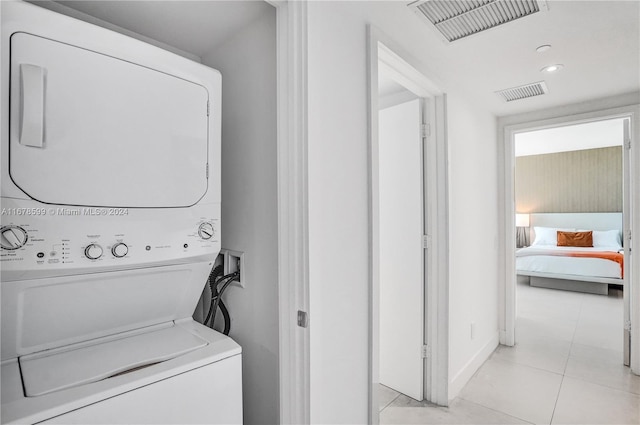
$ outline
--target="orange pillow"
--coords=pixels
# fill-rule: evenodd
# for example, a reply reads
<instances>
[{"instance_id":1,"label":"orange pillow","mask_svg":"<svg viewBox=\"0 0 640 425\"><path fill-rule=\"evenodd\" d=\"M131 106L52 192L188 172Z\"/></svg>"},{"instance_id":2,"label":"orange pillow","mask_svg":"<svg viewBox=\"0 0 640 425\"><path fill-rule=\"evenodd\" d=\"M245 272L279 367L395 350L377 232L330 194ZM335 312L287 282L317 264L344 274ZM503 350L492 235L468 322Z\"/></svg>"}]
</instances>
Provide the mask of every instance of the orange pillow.
<instances>
[{"instance_id":1,"label":"orange pillow","mask_svg":"<svg viewBox=\"0 0 640 425\"><path fill-rule=\"evenodd\" d=\"M593 240L592 231L579 232L575 232L557 231L557 246L589 247L593 247Z\"/></svg>"}]
</instances>

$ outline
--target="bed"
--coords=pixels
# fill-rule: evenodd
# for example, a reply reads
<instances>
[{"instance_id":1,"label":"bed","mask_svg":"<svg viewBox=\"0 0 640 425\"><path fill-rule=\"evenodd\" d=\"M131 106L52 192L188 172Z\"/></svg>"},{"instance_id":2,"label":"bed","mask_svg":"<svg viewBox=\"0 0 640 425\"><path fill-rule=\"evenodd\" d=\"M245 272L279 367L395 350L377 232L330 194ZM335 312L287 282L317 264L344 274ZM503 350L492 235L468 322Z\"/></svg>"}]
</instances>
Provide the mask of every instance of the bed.
<instances>
[{"instance_id":1,"label":"bed","mask_svg":"<svg viewBox=\"0 0 640 425\"><path fill-rule=\"evenodd\" d=\"M607 295L609 284L622 285L624 272L624 259L622 245L622 213L574 213L570 214L530 214L530 233L531 246L516 250L516 271L519 281L526 281L533 286ZM561 236L582 237L588 236L592 247L579 246L582 242L569 241L569 246L557 246L558 232L563 232Z\"/></svg>"}]
</instances>

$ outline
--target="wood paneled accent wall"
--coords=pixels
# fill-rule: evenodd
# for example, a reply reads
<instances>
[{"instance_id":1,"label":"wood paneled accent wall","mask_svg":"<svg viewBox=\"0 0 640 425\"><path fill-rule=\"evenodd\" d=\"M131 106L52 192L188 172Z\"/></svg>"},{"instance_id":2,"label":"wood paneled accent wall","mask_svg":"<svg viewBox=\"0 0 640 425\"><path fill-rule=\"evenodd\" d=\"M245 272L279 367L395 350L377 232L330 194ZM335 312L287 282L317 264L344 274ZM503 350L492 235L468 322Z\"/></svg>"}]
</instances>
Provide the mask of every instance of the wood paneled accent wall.
<instances>
[{"instance_id":1,"label":"wood paneled accent wall","mask_svg":"<svg viewBox=\"0 0 640 425\"><path fill-rule=\"evenodd\" d=\"M610 212L622 212L623 177L622 160L622 146L519 157L516 160L515 181L516 211L525 213Z\"/></svg>"}]
</instances>

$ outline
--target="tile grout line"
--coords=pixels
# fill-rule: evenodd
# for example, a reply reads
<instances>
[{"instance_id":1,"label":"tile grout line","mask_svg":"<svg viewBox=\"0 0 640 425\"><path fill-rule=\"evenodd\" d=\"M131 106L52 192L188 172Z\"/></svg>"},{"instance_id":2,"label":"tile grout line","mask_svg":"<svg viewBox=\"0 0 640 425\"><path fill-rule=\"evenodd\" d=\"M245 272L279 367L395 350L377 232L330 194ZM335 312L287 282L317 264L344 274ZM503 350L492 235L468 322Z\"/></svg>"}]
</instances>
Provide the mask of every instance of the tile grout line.
<instances>
[{"instance_id":1,"label":"tile grout line","mask_svg":"<svg viewBox=\"0 0 640 425\"><path fill-rule=\"evenodd\" d=\"M549 424L551 425L553 422L557 405L562 388L562 387L564 380L564 375L562 375L562 377L561 382L559 387L558 392L554 406Z\"/></svg>"},{"instance_id":2,"label":"tile grout line","mask_svg":"<svg viewBox=\"0 0 640 425\"><path fill-rule=\"evenodd\" d=\"M566 375L570 379L593 385L606 389L628 394L636 397L640 397L640 393L635 393L631 391L625 390L618 387L615 387L598 382L593 382L596 380L588 380L583 378Z\"/></svg>"},{"instance_id":3,"label":"tile grout line","mask_svg":"<svg viewBox=\"0 0 640 425\"><path fill-rule=\"evenodd\" d=\"M379 414L380 413L388 407L396 400L400 397L401 393L398 393L391 401L386 404L383 408L379 410Z\"/></svg>"},{"instance_id":4,"label":"tile grout line","mask_svg":"<svg viewBox=\"0 0 640 425\"><path fill-rule=\"evenodd\" d=\"M583 309L585 301L583 297L580 302L580 309L578 315L578 320L577 320L569 347L569 351L562 374L563 378L562 379L561 386L564 379L569 361L570 360L575 338L582 314ZM555 405L554 407L554 413L555 411ZM557 399L556 402L557 404Z\"/></svg>"},{"instance_id":5,"label":"tile grout line","mask_svg":"<svg viewBox=\"0 0 640 425\"><path fill-rule=\"evenodd\" d=\"M578 318L576 322L576 327L575 325L574 331L572 336L570 349L572 348L575 338L576 332L577 334L577 329L579 325L583 310L585 299L584 301L584 297L580 302L580 309L578 314Z\"/></svg>"},{"instance_id":6,"label":"tile grout line","mask_svg":"<svg viewBox=\"0 0 640 425\"><path fill-rule=\"evenodd\" d=\"M551 418L550 424L552 423L560 393L563 381L565 376L564 372L560 373L551 371L533 366L523 364L504 359L496 359L502 361L513 364L523 367L541 371L549 373L556 375L561 376L561 381L559 387L558 392L552 413ZM518 419L523 421L528 422L528 421L498 410L497 411L514 417ZM496 410L478 403L475 403L492 410ZM460 397L458 397L467 401L471 401ZM568 362L568 356L567 358L567 364ZM566 369L566 363L565 365L565 371ZM571 342L570 349L572 345Z\"/></svg>"},{"instance_id":7,"label":"tile grout line","mask_svg":"<svg viewBox=\"0 0 640 425\"><path fill-rule=\"evenodd\" d=\"M568 353L564 368L561 375L562 376L560 384L558 390L558 392L550 420L550 425L552 424L554 419L555 413L564 381L565 376L574 343L575 338L582 314L583 309L584 305L584 299L581 299L580 304L580 309L578 315L578 320L577 320L569 347L569 353Z\"/></svg>"},{"instance_id":8,"label":"tile grout line","mask_svg":"<svg viewBox=\"0 0 640 425\"><path fill-rule=\"evenodd\" d=\"M463 397L458 396L457 398L476 405L494 412L502 414L526 423L534 425L536 423L526 420L519 417L491 407L489 407L477 402L463 398Z\"/></svg>"},{"instance_id":9,"label":"tile grout line","mask_svg":"<svg viewBox=\"0 0 640 425\"><path fill-rule=\"evenodd\" d=\"M506 362L512 364L520 366L537 370L557 375L562 376L564 376L564 372L561 372L553 371L539 367L526 364L517 362L512 360L499 358L497 358L494 360Z\"/></svg>"}]
</instances>

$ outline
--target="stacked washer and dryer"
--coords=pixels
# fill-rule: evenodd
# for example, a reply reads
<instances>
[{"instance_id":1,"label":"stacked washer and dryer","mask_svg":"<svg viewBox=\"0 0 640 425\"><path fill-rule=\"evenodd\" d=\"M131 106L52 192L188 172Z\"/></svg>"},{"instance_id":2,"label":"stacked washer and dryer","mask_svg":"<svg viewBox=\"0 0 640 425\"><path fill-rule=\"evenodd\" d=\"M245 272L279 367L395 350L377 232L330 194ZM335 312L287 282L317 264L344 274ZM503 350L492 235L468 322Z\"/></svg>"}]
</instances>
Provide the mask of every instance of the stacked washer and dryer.
<instances>
[{"instance_id":1,"label":"stacked washer and dryer","mask_svg":"<svg viewBox=\"0 0 640 425\"><path fill-rule=\"evenodd\" d=\"M1 268L1 423L242 423L241 348L229 338L192 320L192 315L220 248L221 76L217 71L129 37L19 1L2 1L1 96L2 123L0 264Z\"/></svg>"}]
</instances>

